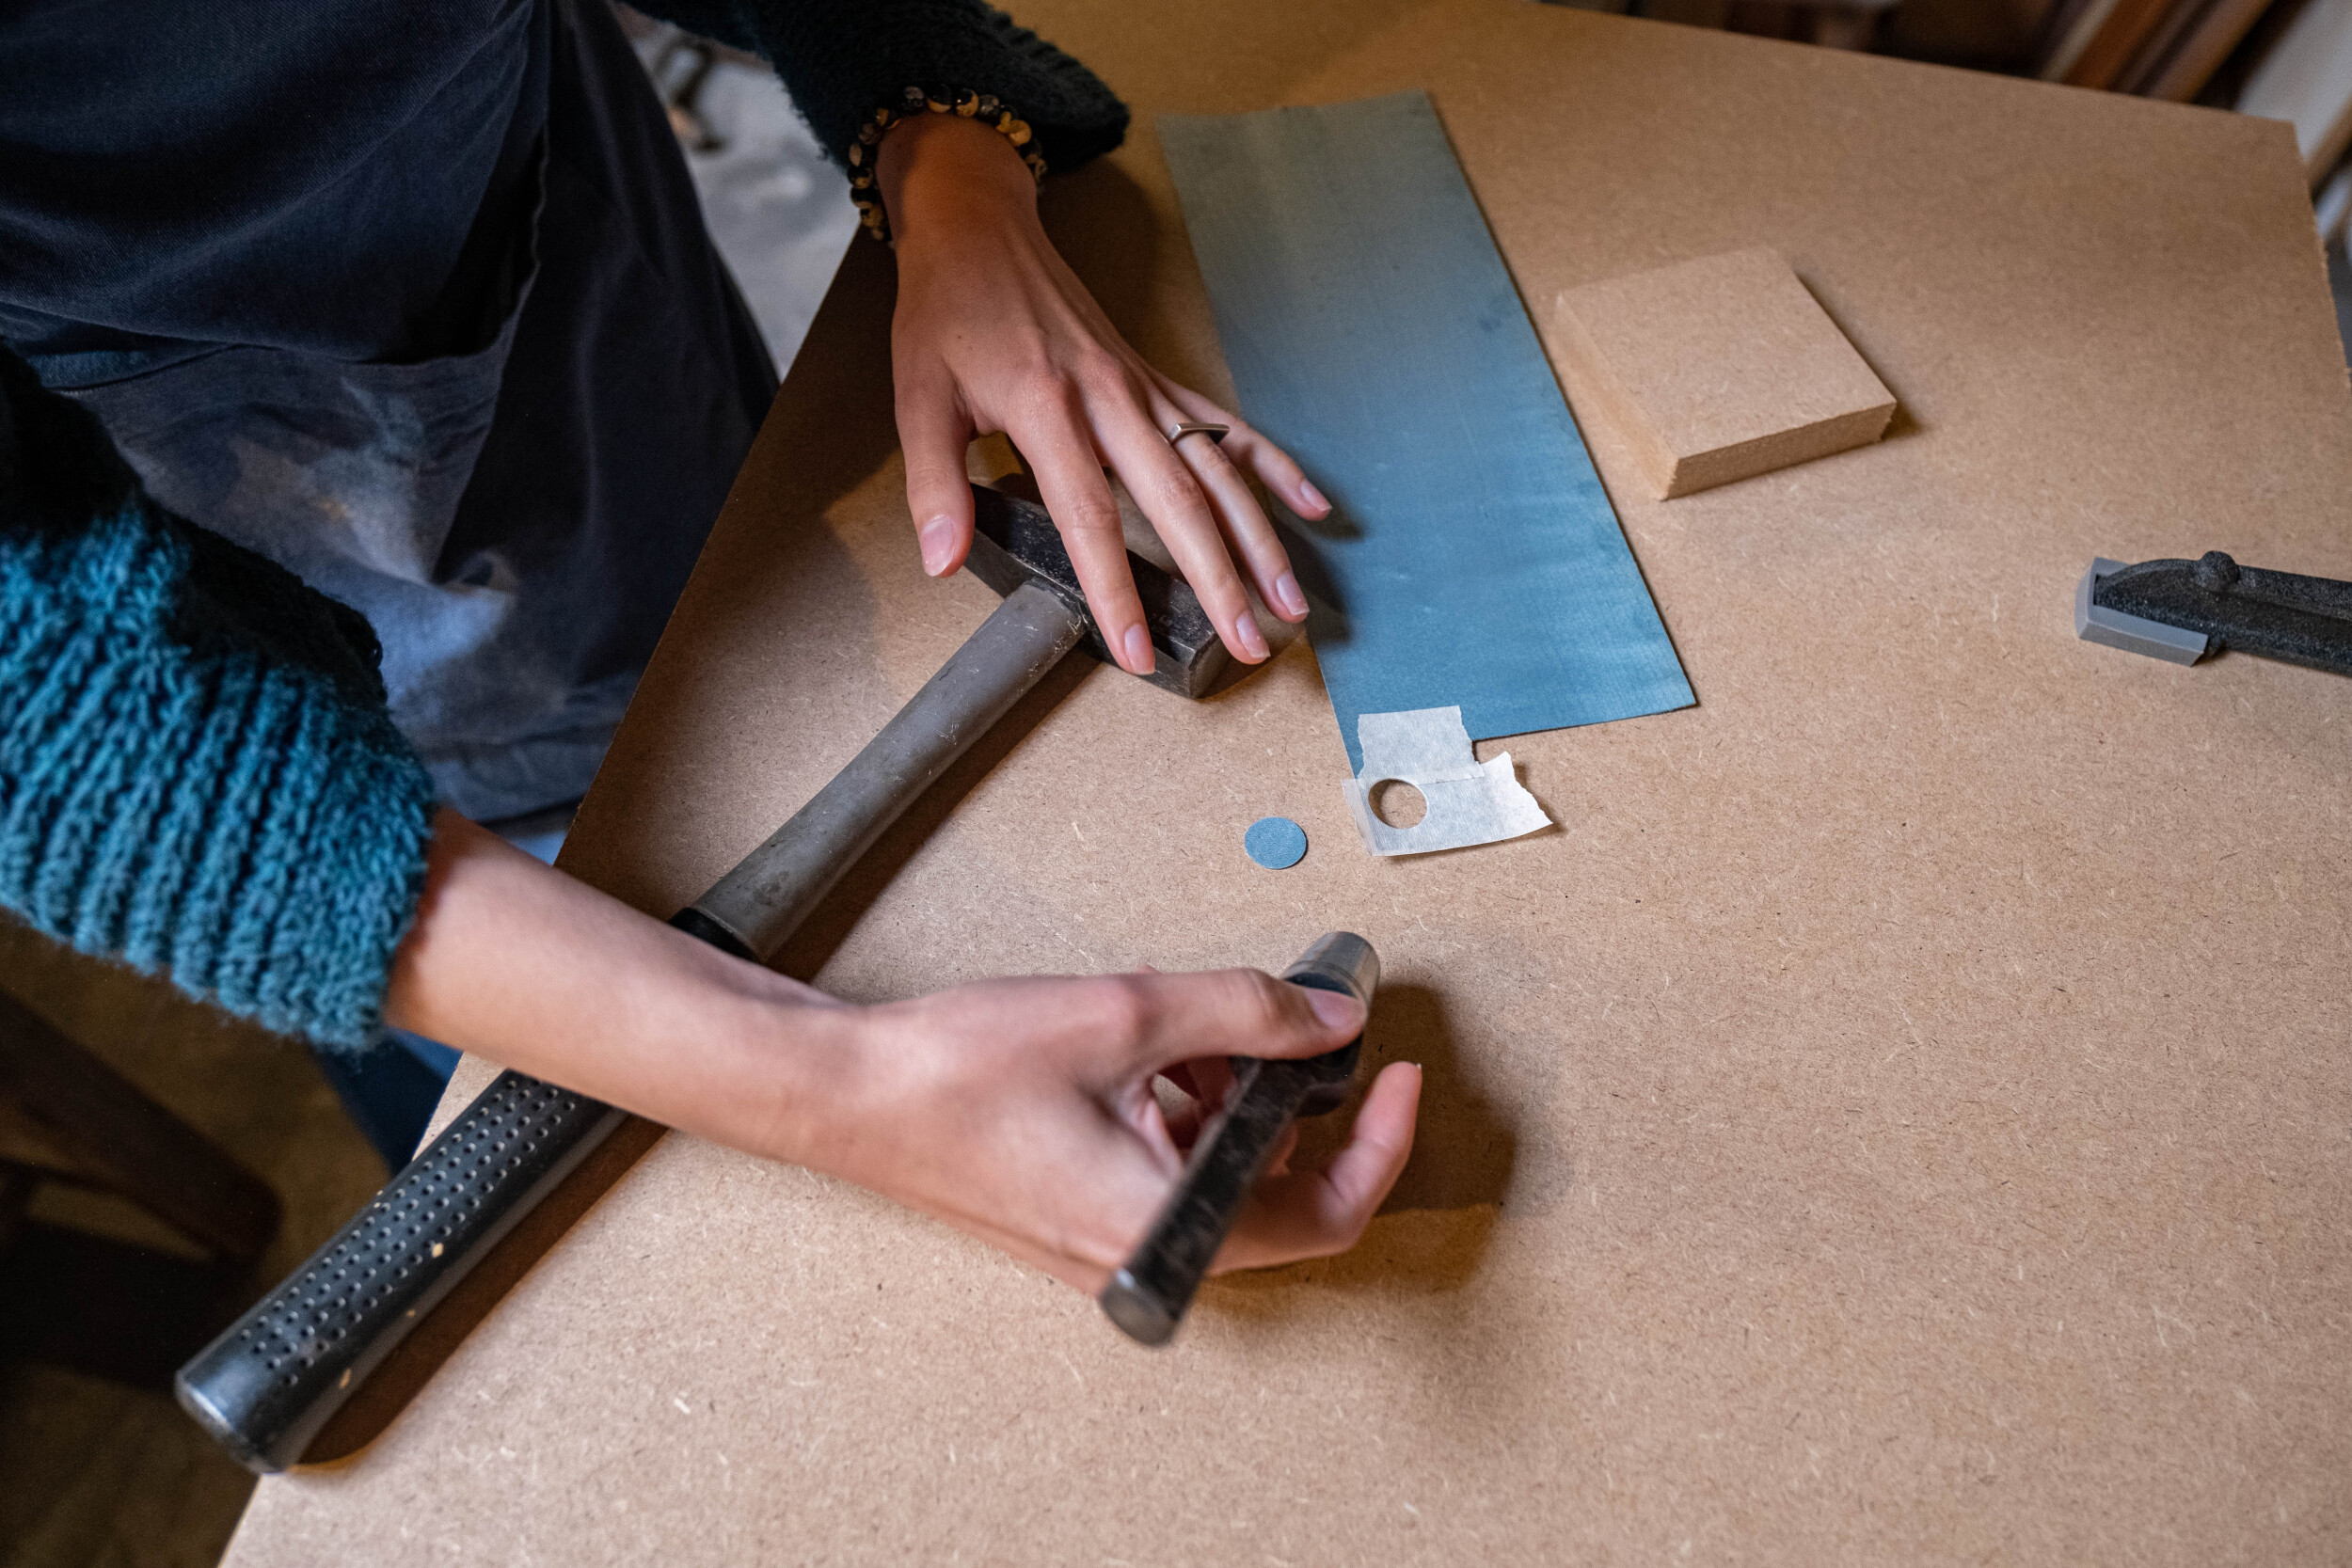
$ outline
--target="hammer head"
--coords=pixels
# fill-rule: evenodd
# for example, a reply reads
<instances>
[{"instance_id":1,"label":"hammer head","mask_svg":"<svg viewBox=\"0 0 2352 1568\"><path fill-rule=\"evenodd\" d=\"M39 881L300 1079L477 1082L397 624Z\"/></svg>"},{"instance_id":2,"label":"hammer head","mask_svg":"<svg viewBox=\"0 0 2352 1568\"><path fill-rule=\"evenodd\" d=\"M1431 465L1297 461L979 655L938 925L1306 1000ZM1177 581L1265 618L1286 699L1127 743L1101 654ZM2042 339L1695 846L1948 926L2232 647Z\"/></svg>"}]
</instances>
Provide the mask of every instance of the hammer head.
<instances>
[{"instance_id":1,"label":"hammer head","mask_svg":"<svg viewBox=\"0 0 2352 1568\"><path fill-rule=\"evenodd\" d=\"M1032 581L1053 592L1086 621L1086 649L1103 662L1117 664L1094 621L1058 532L1044 507L975 484L976 532L965 566L1003 597ZM1156 657L1149 683L1191 698L1203 696L1225 668L1229 655L1191 589L1186 584L1130 551L1126 558L1140 598Z\"/></svg>"}]
</instances>

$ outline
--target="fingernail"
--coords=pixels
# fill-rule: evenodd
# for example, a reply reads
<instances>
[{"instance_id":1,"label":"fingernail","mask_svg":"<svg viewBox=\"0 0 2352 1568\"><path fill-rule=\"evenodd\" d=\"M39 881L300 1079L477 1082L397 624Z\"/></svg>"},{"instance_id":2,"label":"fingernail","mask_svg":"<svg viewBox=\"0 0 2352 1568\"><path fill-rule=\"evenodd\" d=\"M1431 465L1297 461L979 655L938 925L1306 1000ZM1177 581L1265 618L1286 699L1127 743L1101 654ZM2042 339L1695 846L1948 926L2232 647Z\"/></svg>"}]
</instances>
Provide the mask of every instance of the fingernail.
<instances>
[{"instance_id":1,"label":"fingernail","mask_svg":"<svg viewBox=\"0 0 2352 1568\"><path fill-rule=\"evenodd\" d=\"M1350 994L1321 990L1306 989L1307 1003L1320 1022L1330 1028L1359 1029L1367 1013L1364 1006Z\"/></svg>"},{"instance_id":2,"label":"fingernail","mask_svg":"<svg viewBox=\"0 0 2352 1568\"><path fill-rule=\"evenodd\" d=\"M1122 643L1128 667L1135 674L1150 675L1155 668L1154 652L1148 633L1143 626L1139 624L1131 626L1125 634Z\"/></svg>"},{"instance_id":3,"label":"fingernail","mask_svg":"<svg viewBox=\"0 0 2352 1568\"><path fill-rule=\"evenodd\" d=\"M1236 638L1246 655L1253 660L1262 660L1268 657L1269 649L1262 631L1249 611L1245 610L1237 615L1234 626Z\"/></svg>"},{"instance_id":4,"label":"fingernail","mask_svg":"<svg viewBox=\"0 0 2352 1568\"><path fill-rule=\"evenodd\" d=\"M1293 574L1284 573L1278 578L1275 584L1276 596L1284 610L1294 615L1305 615L1309 610L1302 592Z\"/></svg>"},{"instance_id":5,"label":"fingernail","mask_svg":"<svg viewBox=\"0 0 2352 1568\"><path fill-rule=\"evenodd\" d=\"M1299 497L1306 510L1318 513L1329 510L1330 503L1310 481L1302 479L1297 488Z\"/></svg>"},{"instance_id":6,"label":"fingernail","mask_svg":"<svg viewBox=\"0 0 2352 1568\"><path fill-rule=\"evenodd\" d=\"M952 558L957 531L953 519L941 515L920 526L918 537L925 570L928 575L937 576L946 571Z\"/></svg>"}]
</instances>

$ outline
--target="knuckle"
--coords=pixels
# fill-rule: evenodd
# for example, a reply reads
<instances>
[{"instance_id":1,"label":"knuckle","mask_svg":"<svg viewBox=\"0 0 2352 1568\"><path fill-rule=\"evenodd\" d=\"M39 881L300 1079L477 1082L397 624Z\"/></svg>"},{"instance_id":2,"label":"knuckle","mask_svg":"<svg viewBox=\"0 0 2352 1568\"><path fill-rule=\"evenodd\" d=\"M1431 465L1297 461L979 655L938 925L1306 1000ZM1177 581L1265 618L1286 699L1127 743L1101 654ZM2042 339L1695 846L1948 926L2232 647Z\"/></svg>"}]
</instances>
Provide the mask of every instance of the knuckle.
<instances>
[{"instance_id":1,"label":"knuckle","mask_svg":"<svg viewBox=\"0 0 2352 1568\"><path fill-rule=\"evenodd\" d=\"M1135 394L1136 388L1131 370L1120 356L1098 345L1083 352L1074 359L1071 373L1078 388L1092 398L1111 398Z\"/></svg>"},{"instance_id":2,"label":"knuckle","mask_svg":"<svg viewBox=\"0 0 2352 1568\"><path fill-rule=\"evenodd\" d=\"M1124 537L1117 506L1103 499L1089 497L1066 503L1053 517L1063 535L1088 538L1109 537Z\"/></svg>"},{"instance_id":3,"label":"knuckle","mask_svg":"<svg viewBox=\"0 0 2352 1568\"><path fill-rule=\"evenodd\" d=\"M1209 473L1221 475L1236 471L1223 443L1204 439L1197 439L1191 443L1199 450L1187 455ZM1226 438L1229 443L1233 437L1230 434Z\"/></svg>"},{"instance_id":4,"label":"knuckle","mask_svg":"<svg viewBox=\"0 0 2352 1568\"><path fill-rule=\"evenodd\" d=\"M1028 362L1012 375L1012 383L1017 388L1020 402L1037 416L1065 414L1071 411L1076 400L1076 388L1073 378L1059 367L1044 360Z\"/></svg>"},{"instance_id":5,"label":"knuckle","mask_svg":"<svg viewBox=\"0 0 2352 1568\"><path fill-rule=\"evenodd\" d=\"M1095 1004L1099 1010L1098 1026L1108 1036L1130 1047L1139 1043L1150 1035L1157 1012L1151 991L1136 976L1105 976L1100 983Z\"/></svg>"},{"instance_id":6,"label":"knuckle","mask_svg":"<svg viewBox=\"0 0 2352 1568\"><path fill-rule=\"evenodd\" d=\"M1156 469L1152 479L1151 487L1154 499L1167 508L1188 513L1205 513L1206 502L1198 483L1181 461Z\"/></svg>"},{"instance_id":7,"label":"knuckle","mask_svg":"<svg viewBox=\"0 0 2352 1568\"><path fill-rule=\"evenodd\" d=\"M961 489L965 481L961 468L952 472L944 454L927 451L919 453L910 451L905 455L905 470L910 488L927 495L950 488Z\"/></svg>"},{"instance_id":8,"label":"knuckle","mask_svg":"<svg viewBox=\"0 0 2352 1568\"><path fill-rule=\"evenodd\" d=\"M1228 971L1228 982L1237 1022L1255 1037L1269 1038L1293 1033L1293 1020L1284 984L1260 970Z\"/></svg>"}]
</instances>

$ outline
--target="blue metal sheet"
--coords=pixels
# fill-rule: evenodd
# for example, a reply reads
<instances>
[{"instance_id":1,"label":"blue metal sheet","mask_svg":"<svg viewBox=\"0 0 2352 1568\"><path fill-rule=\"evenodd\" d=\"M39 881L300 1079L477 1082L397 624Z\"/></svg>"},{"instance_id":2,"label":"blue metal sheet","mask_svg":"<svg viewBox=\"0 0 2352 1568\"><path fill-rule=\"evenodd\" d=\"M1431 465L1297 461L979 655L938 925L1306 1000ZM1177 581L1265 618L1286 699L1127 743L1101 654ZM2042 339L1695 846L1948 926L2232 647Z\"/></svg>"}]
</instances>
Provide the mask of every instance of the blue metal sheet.
<instances>
[{"instance_id":1,"label":"blue metal sheet","mask_svg":"<svg viewBox=\"0 0 2352 1568\"><path fill-rule=\"evenodd\" d=\"M1583 724L1689 706L1694 699L1540 346L1425 93L1414 92L1355 103L1226 117L1161 117L1158 127L1246 418L1295 456L1335 505L1331 518L1284 530L1312 607L1309 627L1353 769L1359 767L1358 714L1459 705L1475 739Z\"/></svg>"}]
</instances>

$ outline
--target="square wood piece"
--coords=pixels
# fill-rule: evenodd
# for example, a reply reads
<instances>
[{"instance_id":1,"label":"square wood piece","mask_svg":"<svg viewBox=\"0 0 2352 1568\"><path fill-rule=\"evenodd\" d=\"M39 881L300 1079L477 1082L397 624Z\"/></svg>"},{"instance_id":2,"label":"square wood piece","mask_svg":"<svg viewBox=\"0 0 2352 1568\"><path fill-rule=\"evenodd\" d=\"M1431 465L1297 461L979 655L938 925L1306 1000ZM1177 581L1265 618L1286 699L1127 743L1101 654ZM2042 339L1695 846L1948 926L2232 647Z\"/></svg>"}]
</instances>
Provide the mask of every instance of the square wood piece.
<instances>
[{"instance_id":1,"label":"square wood piece","mask_svg":"<svg viewBox=\"0 0 2352 1568\"><path fill-rule=\"evenodd\" d=\"M1568 289L1557 296L1565 346L1601 415L1628 439L1653 491L1661 499L1679 497L1879 440L1888 425L1897 402L1780 255L1758 246Z\"/></svg>"}]
</instances>

